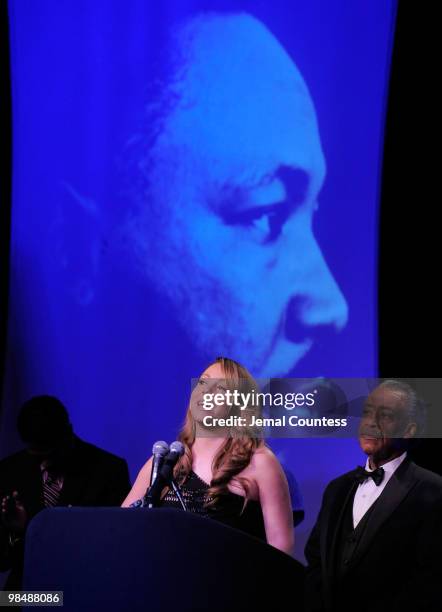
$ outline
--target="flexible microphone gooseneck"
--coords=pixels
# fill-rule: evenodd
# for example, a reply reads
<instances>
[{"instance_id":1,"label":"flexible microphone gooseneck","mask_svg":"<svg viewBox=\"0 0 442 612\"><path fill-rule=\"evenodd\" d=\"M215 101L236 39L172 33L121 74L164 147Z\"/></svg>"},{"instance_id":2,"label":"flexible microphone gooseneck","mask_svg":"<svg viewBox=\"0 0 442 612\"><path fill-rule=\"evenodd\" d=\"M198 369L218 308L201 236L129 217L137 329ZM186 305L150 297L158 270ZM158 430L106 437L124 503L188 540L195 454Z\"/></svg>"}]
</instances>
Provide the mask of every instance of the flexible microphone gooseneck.
<instances>
[{"instance_id":1,"label":"flexible microphone gooseneck","mask_svg":"<svg viewBox=\"0 0 442 612\"><path fill-rule=\"evenodd\" d=\"M179 459L184 453L184 447L181 442L175 441L170 446L169 451L163 459L163 462L152 485L147 492L145 496L143 505L149 508L153 508L158 506L160 501L160 496L163 488L171 484L173 479L173 470Z\"/></svg>"}]
</instances>

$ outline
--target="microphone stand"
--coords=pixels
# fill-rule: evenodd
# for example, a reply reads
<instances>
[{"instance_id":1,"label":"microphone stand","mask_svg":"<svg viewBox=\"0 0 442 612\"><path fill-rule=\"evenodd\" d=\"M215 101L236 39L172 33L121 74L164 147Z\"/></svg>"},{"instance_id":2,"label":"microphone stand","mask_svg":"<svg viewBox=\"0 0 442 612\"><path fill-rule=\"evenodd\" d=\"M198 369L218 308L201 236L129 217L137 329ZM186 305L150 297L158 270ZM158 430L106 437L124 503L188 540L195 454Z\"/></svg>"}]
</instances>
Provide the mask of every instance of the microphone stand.
<instances>
[{"instance_id":1,"label":"microphone stand","mask_svg":"<svg viewBox=\"0 0 442 612\"><path fill-rule=\"evenodd\" d=\"M178 485L174 479L171 480L171 485L184 511L188 511L188 509L183 498L181 491ZM142 506L152 510L155 507L152 500L149 497L149 490L145 496L144 495Z\"/></svg>"},{"instance_id":2,"label":"microphone stand","mask_svg":"<svg viewBox=\"0 0 442 612\"><path fill-rule=\"evenodd\" d=\"M147 507L151 509L158 506L160 502L161 491L167 486L172 487L183 509L187 510L186 505L181 494L181 492L173 477L173 470L184 450L183 445L177 441L171 444L168 454L164 458L162 466L158 473L156 478L149 488L143 499L143 507Z\"/></svg>"},{"instance_id":3,"label":"microphone stand","mask_svg":"<svg viewBox=\"0 0 442 612\"><path fill-rule=\"evenodd\" d=\"M174 479L172 479L171 484L174 491L178 499L179 500L184 511L187 511L187 508L183 498L182 495L181 491L179 487Z\"/></svg>"}]
</instances>

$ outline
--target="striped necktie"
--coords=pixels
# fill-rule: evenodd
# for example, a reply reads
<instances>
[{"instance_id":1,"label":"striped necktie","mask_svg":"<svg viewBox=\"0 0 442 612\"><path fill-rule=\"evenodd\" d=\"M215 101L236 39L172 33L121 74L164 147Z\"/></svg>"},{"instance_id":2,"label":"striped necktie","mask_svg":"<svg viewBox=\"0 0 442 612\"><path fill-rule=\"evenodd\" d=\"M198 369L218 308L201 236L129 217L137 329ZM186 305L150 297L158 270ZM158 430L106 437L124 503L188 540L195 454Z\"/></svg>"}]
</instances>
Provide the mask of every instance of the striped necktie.
<instances>
[{"instance_id":1,"label":"striped necktie","mask_svg":"<svg viewBox=\"0 0 442 612\"><path fill-rule=\"evenodd\" d=\"M61 490L62 486L62 481L60 478L56 478L51 475L45 467L42 472L43 480L43 502L46 507L52 507L57 505Z\"/></svg>"}]
</instances>

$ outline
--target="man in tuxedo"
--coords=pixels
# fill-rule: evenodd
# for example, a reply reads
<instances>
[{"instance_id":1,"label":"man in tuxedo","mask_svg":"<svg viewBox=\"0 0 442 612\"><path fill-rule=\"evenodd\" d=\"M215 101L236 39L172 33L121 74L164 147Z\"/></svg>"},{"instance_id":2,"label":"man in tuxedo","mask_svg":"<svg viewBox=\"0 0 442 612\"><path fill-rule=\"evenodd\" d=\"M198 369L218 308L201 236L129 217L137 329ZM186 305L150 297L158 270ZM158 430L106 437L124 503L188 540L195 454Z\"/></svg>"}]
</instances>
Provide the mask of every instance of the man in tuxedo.
<instances>
[{"instance_id":1,"label":"man in tuxedo","mask_svg":"<svg viewBox=\"0 0 442 612\"><path fill-rule=\"evenodd\" d=\"M331 481L325 491L319 515L305 548L305 555L308 562L306 600L306 609L312 611L340 611L348 610L369 611L415 610L420 612L440 610L442 596L442 477L417 465L409 459L407 451L421 432L423 425L423 404L409 384L388 379L374 389L366 400L359 429L359 442L367 458L365 469L360 467Z\"/></svg>"},{"instance_id":2,"label":"man in tuxedo","mask_svg":"<svg viewBox=\"0 0 442 612\"><path fill-rule=\"evenodd\" d=\"M0 492L1 502L0 541L0 571L11 570L4 588L8 590L19 590L21 586L24 540L26 529L30 519L42 509L53 506L120 506L131 487L126 461L78 438L74 433L65 407L57 398L49 396L36 396L22 406L17 422L19 434L28 447L0 461Z\"/></svg>"}]
</instances>

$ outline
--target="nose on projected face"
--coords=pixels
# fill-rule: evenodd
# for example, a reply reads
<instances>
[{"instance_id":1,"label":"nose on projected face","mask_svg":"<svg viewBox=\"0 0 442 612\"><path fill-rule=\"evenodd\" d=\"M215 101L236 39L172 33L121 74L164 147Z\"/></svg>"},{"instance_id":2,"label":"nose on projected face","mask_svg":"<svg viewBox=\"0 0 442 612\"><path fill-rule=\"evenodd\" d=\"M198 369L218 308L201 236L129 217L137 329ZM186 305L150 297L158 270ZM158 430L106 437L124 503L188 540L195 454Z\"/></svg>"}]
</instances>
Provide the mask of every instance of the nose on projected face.
<instances>
[{"instance_id":1,"label":"nose on projected face","mask_svg":"<svg viewBox=\"0 0 442 612\"><path fill-rule=\"evenodd\" d=\"M344 297L324 261L321 273L312 274L305 287L300 290L299 294L291 297L286 309L284 331L286 338L295 343L303 342L307 337L317 342L324 342L328 336L343 329L348 319L348 307Z\"/></svg>"},{"instance_id":2,"label":"nose on projected face","mask_svg":"<svg viewBox=\"0 0 442 612\"><path fill-rule=\"evenodd\" d=\"M284 228L280 242L282 248L278 249L278 242L275 242L275 264L272 273L274 282L269 290L275 307L279 303L279 318L273 329L273 337L266 362L259 375L272 377L276 372L282 375L291 369L311 348L314 344L321 345L329 339L332 334L338 332L346 325L348 318L348 307L345 299L327 265L311 229L311 220L308 213L308 201L302 200L302 205L293 211Z\"/></svg>"}]
</instances>

